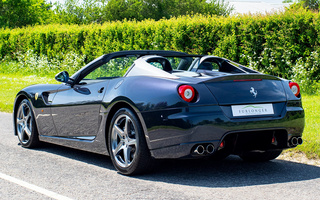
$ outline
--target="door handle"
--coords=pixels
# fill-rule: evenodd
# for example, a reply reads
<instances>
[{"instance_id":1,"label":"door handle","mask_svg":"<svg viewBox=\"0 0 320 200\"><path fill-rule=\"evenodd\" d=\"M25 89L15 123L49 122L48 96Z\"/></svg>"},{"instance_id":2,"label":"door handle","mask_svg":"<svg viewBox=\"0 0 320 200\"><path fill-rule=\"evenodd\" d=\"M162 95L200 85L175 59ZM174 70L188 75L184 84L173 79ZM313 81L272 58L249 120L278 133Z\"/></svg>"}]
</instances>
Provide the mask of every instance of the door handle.
<instances>
[{"instance_id":1,"label":"door handle","mask_svg":"<svg viewBox=\"0 0 320 200\"><path fill-rule=\"evenodd\" d=\"M103 87L99 89L98 92L98 93L102 93L104 89L104 87Z\"/></svg>"}]
</instances>

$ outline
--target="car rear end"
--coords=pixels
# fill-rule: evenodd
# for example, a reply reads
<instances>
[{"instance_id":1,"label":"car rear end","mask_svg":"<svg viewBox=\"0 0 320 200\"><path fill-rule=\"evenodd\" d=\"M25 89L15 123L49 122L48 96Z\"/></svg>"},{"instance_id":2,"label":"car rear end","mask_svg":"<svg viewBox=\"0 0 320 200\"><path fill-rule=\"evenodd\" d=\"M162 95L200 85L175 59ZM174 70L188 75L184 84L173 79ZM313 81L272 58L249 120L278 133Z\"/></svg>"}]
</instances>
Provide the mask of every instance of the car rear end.
<instances>
[{"instance_id":1,"label":"car rear end","mask_svg":"<svg viewBox=\"0 0 320 200\"><path fill-rule=\"evenodd\" d=\"M212 156L221 152L240 155L244 152L257 151L281 150L294 147L302 143L302 134L304 127L304 112L302 106L299 86L295 83L272 76L252 73L253 74L232 74L207 78L197 83L179 85L177 91L183 102L185 102L184 106L173 109L159 111L164 119L163 123L156 129L149 127L148 134L149 132L150 143L152 147L151 151L154 157L159 158L172 158L187 157Z\"/></svg>"},{"instance_id":2,"label":"car rear end","mask_svg":"<svg viewBox=\"0 0 320 200\"><path fill-rule=\"evenodd\" d=\"M299 92L299 86L295 83L266 75L234 75L215 79L205 82L206 85L216 99L224 115L229 119L229 122L233 122L236 128L230 128L228 132L221 139L219 147L224 149L226 144L232 145L232 153L238 154L244 151L259 150L282 149L293 147L302 144L302 134L304 126L304 115L301 103L301 96ZM242 124L242 126L236 126Z\"/></svg>"}]
</instances>

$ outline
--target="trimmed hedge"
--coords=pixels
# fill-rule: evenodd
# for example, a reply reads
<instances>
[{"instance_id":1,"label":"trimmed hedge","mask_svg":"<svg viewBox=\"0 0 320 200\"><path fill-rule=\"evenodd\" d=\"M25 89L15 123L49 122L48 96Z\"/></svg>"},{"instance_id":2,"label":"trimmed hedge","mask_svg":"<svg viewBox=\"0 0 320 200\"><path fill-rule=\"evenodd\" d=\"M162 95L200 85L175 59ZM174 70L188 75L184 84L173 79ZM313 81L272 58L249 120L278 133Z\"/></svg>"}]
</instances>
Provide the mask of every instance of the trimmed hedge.
<instances>
[{"instance_id":1,"label":"trimmed hedge","mask_svg":"<svg viewBox=\"0 0 320 200\"><path fill-rule=\"evenodd\" d=\"M161 21L147 20L141 22L129 21L105 23L101 25L96 24L80 26L74 25L57 25L37 26L18 29L2 29L0 33L0 59L6 58L16 59L16 52L26 52L31 49L39 55L45 55L49 58L61 58L70 51L80 55L86 55L86 63L99 56L110 52L124 50L152 49L173 50L199 54L215 54L246 65L254 63L253 68L275 75L290 77L292 64L296 62L298 58L303 59L310 56L312 52L319 51L320 27L320 17L318 13L314 13L303 9L293 11L289 10L269 15L244 15L227 17L207 16L198 15L194 16L184 16ZM315 73L315 79L320 80L320 73Z\"/></svg>"}]
</instances>

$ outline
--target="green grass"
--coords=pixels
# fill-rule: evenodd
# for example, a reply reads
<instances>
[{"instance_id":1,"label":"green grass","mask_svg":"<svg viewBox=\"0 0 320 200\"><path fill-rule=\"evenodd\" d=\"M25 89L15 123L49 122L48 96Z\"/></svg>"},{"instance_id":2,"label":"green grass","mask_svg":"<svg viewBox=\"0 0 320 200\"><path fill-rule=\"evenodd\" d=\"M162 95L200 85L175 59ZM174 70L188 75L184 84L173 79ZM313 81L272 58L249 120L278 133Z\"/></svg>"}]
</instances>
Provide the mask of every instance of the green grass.
<instances>
[{"instance_id":1,"label":"green grass","mask_svg":"<svg viewBox=\"0 0 320 200\"><path fill-rule=\"evenodd\" d=\"M302 99L306 117L306 125L304 130L303 137L304 142L303 145L297 147L297 148L289 150L291 152L304 152L308 158L320 158L320 122L320 94L316 95L303 95L303 99ZM5 112L12 112L15 95L23 88L29 85L41 83L59 83L54 80L54 76L46 77L29 76L16 74L12 75L8 74L0 74L0 111Z\"/></svg>"},{"instance_id":2,"label":"green grass","mask_svg":"<svg viewBox=\"0 0 320 200\"><path fill-rule=\"evenodd\" d=\"M305 119L305 127L304 131L303 136L304 143L296 148L289 151L295 152L296 151L300 151L304 152L307 156L309 158L320 158L320 106L319 101L320 103L320 95L318 94L316 95L303 95L303 99L302 100L306 118Z\"/></svg>"},{"instance_id":3,"label":"green grass","mask_svg":"<svg viewBox=\"0 0 320 200\"><path fill-rule=\"evenodd\" d=\"M16 94L23 88L30 85L34 84L43 83L59 83L53 79L55 78L53 77L46 77L28 76L13 74L15 75L5 74L1 74L0 72L0 111L3 112L12 112L13 110L13 105Z\"/></svg>"}]
</instances>

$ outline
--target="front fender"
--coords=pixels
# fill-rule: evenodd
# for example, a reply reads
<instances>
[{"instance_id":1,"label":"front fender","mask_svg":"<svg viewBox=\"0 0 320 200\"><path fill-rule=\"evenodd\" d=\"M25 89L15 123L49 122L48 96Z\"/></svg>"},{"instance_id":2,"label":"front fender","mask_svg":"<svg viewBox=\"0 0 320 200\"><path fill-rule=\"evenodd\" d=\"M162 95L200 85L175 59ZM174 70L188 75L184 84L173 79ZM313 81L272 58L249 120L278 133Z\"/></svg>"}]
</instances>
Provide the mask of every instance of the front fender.
<instances>
[{"instance_id":1,"label":"front fender","mask_svg":"<svg viewBox=\"0 0 320 200\"><path fill-rule=\"evenodd\" d=\"M43 106L44 104L41 100L41 102L35 100L35 98L36 94L39 98L40 99L43 92L49 92L56 91L60 86L61 88L61 84L57 85L58 84L37 84L39 85L34 85L24 88L20 91L17 94L14 101L13 112L13 119L14 131L14 135L17 135L16 126L16 120L15 122L16 117L16 113L21 101L24 99L28 99L31 104L33 114L36 116L35 108L40 107L38 106Z\"/></svg>"},{"instance_id":2,"label":"front fender","mask_svg":"<svg viewBox=\"0 0 320 200\"><path fill-rule=\"evenodd\" d=\"M34 102L34 94L29 93L25 91L22 90L18 92L14 101L13 112L13 121L14 131L14 135L17 135L16 124L16 117L18 108L20 104L23 99L28 99L32 106L32 111L35 117L34 106L33 107Z\"/></svg>"}]
</instances>

